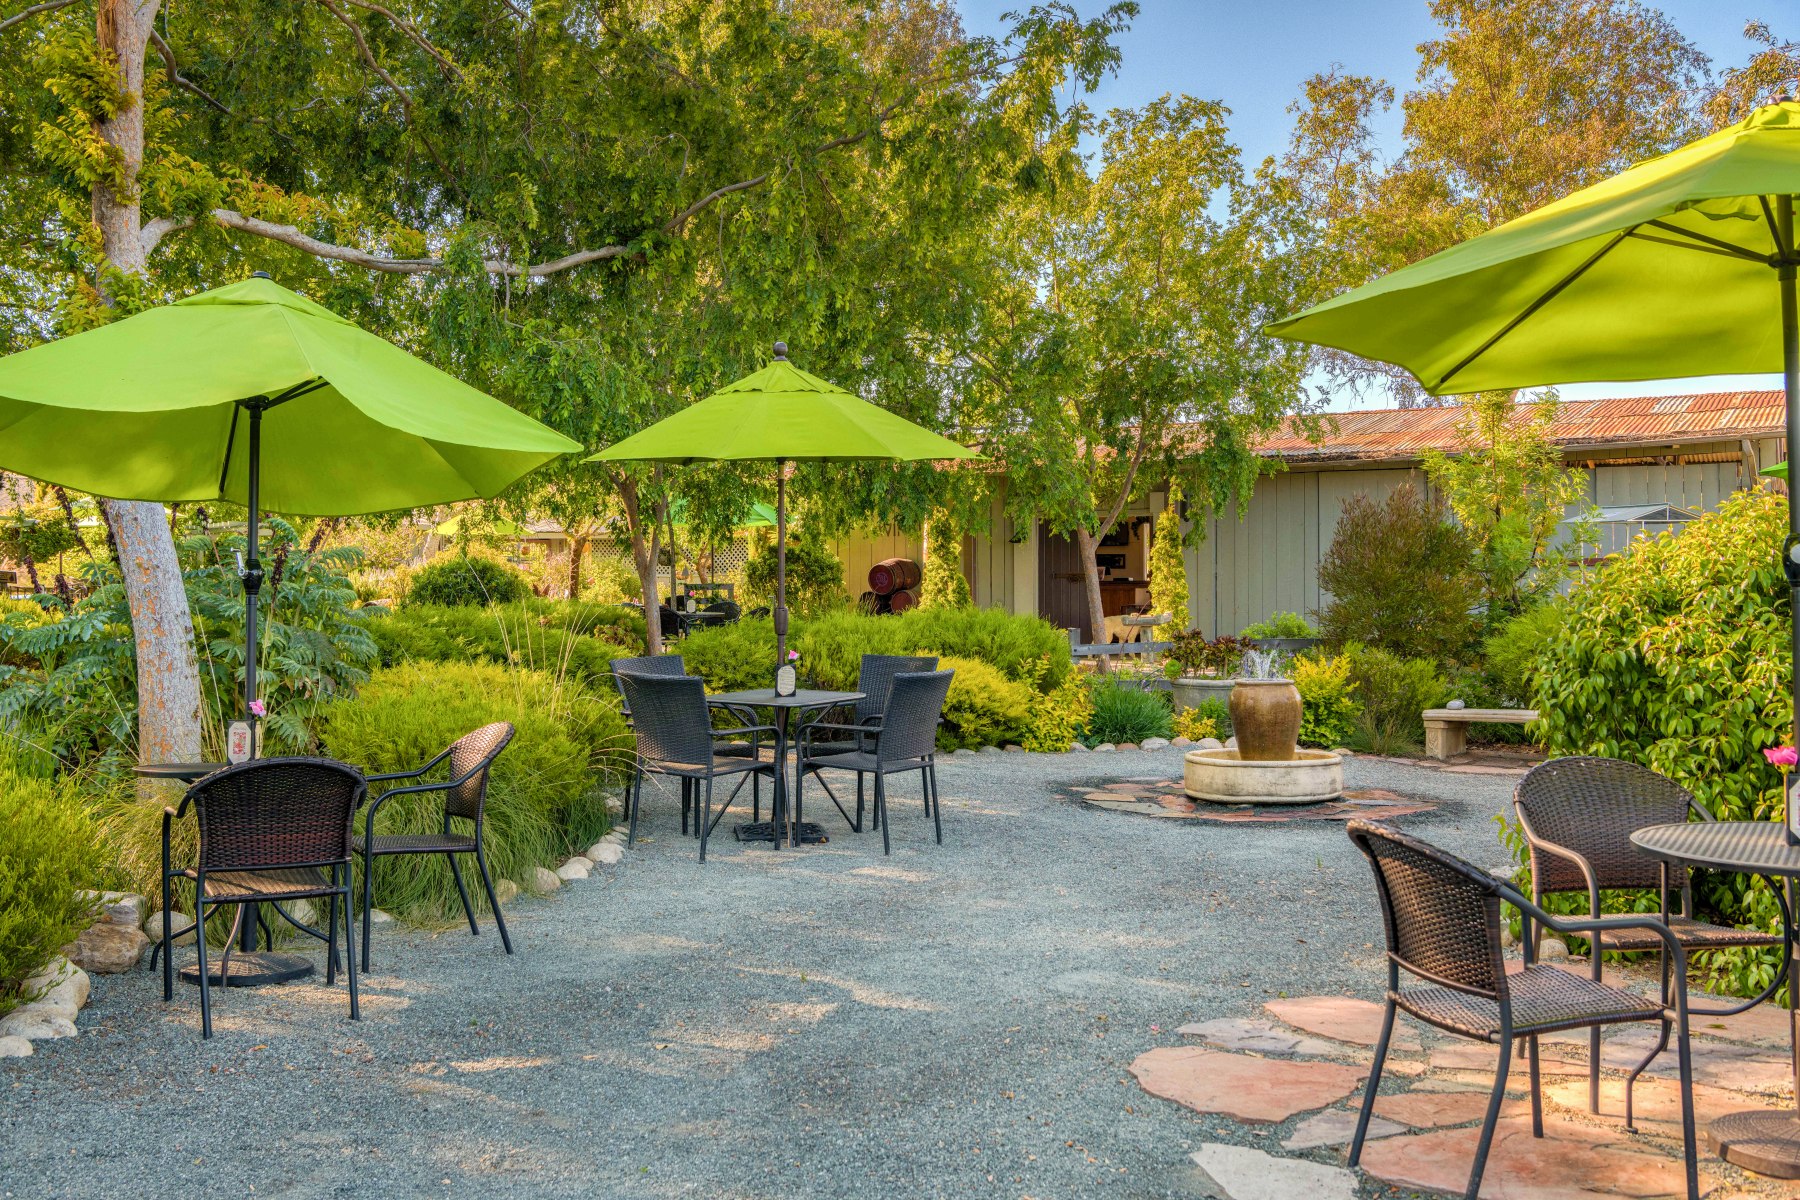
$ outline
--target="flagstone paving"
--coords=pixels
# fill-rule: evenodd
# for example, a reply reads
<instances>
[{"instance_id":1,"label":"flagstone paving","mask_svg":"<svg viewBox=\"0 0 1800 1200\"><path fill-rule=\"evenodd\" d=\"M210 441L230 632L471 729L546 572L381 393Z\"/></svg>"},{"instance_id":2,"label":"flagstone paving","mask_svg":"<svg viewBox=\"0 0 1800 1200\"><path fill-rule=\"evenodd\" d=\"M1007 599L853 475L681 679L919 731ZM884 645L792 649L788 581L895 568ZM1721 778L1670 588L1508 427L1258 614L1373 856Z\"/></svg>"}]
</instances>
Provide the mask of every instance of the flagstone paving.
<instances>
[{"instance_id":1,"label":"flagstone paving","mask_svg":"<svg viewBox=\"0 0 1800 1200\"><path fill-rule=\"evenodd\" d=\"M1347 821L1356 817L1374 820L1392 820L1429 812L1438 806L1427 799L1405 796L1387 788L1372 787L1347 789L1339 800L1310 805L1232 805L1193 800L1185 794L1182 778L1150 778L1084 780L1068 786L1064 793L1086 805L1109 811L1164 818L1187 819L1228 824L1279 824L1310 821Z\"/></svg>"}]
</instances>

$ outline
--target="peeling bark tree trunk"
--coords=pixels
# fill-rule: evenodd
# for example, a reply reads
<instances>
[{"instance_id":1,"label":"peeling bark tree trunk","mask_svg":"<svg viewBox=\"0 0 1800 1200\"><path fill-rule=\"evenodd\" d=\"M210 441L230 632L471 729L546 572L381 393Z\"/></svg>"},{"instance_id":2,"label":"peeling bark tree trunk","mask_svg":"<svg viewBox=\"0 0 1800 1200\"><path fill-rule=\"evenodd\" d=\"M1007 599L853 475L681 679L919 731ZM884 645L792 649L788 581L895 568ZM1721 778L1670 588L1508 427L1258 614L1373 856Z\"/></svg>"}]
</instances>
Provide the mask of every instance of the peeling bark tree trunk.
<instances>
[{"instance_id":1,"label":"peeling bark tree trunk","mask_svg":"<svg viewBox=\"0 0 1800 1200\"><path fill-rule=\"evenodd\" d=\"M160 503L107 500L103 502L128 598L136 650L140 762L198 761L201 756L201 702L191 617L172 535ZM93 187L91 212L108 263L122 273L142 275L147 265L135 182L143 161L144 117L142 102L144 59L160 0L99 0L96 45L116 59L118 86L126 98L115 115L95 128L98 136L116 152L131 189L121 194L103 183Z\"/></svg>"},{"instance_id":2,"label":"peeling bark tree trunk","mask_svg":"<svg viewBox=\"0 0 1800 1200\"><path fill-rule=\"evenodd\" d=\"M571 536L570 565L568 584L568 597L571 601L580 600L582 577L582 564L588 541L586 537Z\"/></svg>"},{"instance_id":3,"label":"peeling bark tree trunk","mask_svg":"<svg viewBox=\"0 0 1800 1200\"><path fill-rule=\"evenodd\" d=\"M639 580L646 620L646 655L658 655L663 652L657 591L657 561L659 549L657 533L660 526L660 514L650 513L649 532L646 536L646 521L636 483L628 477L614 479L625 511L634 566Z\"/></svg>"},{"instance_id":4,"label":"peeling bark tree trunk","mask_svg":"<svg viewBox=\"0 0 1800 1200\"><path fill-rule=\"evenodd\" d=\"M1076 542L1082 561L1084 589L1089 612L1090 641L1097 644L1106 642L1104 609L1097 563L1098 538L1084 527L1076 530ZM1100 662L1105 665L1106 661L1103 657Z\"/></svg>"}]
</instances>

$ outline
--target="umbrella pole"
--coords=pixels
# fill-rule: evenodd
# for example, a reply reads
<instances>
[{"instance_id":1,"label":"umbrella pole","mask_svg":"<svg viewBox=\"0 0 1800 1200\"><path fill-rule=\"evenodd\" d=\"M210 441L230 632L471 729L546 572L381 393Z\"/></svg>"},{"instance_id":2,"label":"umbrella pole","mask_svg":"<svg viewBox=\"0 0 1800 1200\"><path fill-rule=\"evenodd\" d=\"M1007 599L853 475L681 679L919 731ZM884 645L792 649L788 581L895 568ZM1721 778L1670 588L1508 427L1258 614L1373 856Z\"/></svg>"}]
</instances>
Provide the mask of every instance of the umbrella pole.
<instances>
[{"instance_id":1,"label":"umbrella pole","mask_svg":"<svg viewBox=\"0 0 1800 1200\"><path fill-rule=\"evenodd\" d=\"M247 552L243 580L246 602L246 657L244 671L244 718L252 722L252 755L256 747L255 722L252 706L257 697L257 690L258 602L264 575L258 556L258 541L260 518L260 486L261 428L265 403L259 399L246 403L249 413L248 503Z\"/></svg>"},{"instance_id":2,"label":"umbrella pole","mask_svg":"<svg viewBox=\"0 0 1800 1200\"><path fill-rule=\"evenodd\" d=\"M786 662L786 637L788 629L788 614L786 604L786 543L785 474L786 460L777 459L777 559L775 601L773 612L773 619L777 640L777 670Z\"/></svg>"},{"instance_id":3,"label":"umbrella pole","mask_svg":"<svg viewBox=\"0 0 1800 1200\"><path fill-rule=\"evenodd\" d=\"M1789 195L1776 196L1776 210L1781 242L1781 261L1778 267L1783 346L1786 450L1790 464L1800 443L1800 323L1800 307L1797 303L1793 200ZM1800 559L1795 558L1800 552L1800 482L1791 466L1787 482L1789 530L1784 549L1784 568L1790 588L1790 636L1791 698L1794 702L1793 745L1800 745ZM1796 1060L1797 1075L1800 1075L1800 1060Z\"/></svg>"}]
</instances>

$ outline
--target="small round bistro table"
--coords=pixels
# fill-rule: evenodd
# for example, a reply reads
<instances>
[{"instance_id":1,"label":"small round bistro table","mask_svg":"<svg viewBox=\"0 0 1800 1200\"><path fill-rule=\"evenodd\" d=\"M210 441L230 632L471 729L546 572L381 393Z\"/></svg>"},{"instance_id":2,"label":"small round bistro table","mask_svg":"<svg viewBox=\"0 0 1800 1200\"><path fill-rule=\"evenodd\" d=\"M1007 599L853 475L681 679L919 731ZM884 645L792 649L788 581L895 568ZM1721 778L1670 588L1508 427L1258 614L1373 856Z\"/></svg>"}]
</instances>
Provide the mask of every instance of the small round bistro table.
<instances>
[{"instance_id":1,"label":"small round bistro table","mask_svg":"<svg viewBox=\"0 0 1800 1200\"><path fill-rule=\"evenodd\" d=\"M748 823L738 826L735 832L740 841L770 840L778 850L785 840L792 846L826 841L823 831L816 825L803 829L797 812L790 812L788 802L787 758L792 738L791 722L794 715L855 703L865 697L865 693L852 691L841 692L803 689L784 695L771 688L748 690L710 695L706 699L708 706L731 708L768 708L773 710L776 733L774 759L777 767L772 806L772 821L763 825Z\"/></svg>"},{"instance_id":2,"label":"small round bistro table","mask_svg":"<svg viewBox=\"0 0 1800 1200\"><path fill-rule=\"evenodd\" d=\"M257 904L246 904L239 950L209 962L209 983L215 986L252 987L285 983L312 975L316 969L309 960L301 956L256 950L259 913ZM133 771L141 777L190 784L231 764L211 762L139 763ZM183 981L197 986L199 982L198 964L181 967L178 973Z\"/></svg>"},{"instance_id":3,"label":"small round bistro table","mask_svg":"<svg viewBox=\"0 0 1800 1200\"><path fill-rule=\"evenodd\" d=\"M1646 827L1631 834L1631 842L1642 852L1668 864L1783 878L1789 914L1795 911L1796 880L1800 875L1800 846L1789 845L1783 825L1764 821L1733 821L1729 822L1696 822ZM1793 1110L1751 1110L1728 1114L1710 1123L1708 1138L1722 1159L1759 1174L1788 1179L1800 1178L1800 1114ZM1789 1013L1797 1099L1800 1090L1800 1009ZM1790 964L1789 996L1800 995L1800 962L1799 958ZM1784 931L1791 942L1795 934L1791 924Z\"/></svg>"}]
</instances>

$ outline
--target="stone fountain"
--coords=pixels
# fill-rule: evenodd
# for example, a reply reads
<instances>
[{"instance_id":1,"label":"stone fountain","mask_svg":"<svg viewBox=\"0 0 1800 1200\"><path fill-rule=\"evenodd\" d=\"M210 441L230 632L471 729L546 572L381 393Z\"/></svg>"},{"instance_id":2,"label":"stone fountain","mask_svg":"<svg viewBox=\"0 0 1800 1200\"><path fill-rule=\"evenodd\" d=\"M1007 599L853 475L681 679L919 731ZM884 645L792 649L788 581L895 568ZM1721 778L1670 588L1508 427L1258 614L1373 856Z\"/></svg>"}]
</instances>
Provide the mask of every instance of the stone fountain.
<instances>
[{"instance_id":1,"label":"stone fountain","mask_svg":"<svg viewBox=\"0 0 1800 1200\"><path fill-rule=\"evenodd\" d=\"M1299 748L1297 742L1302 716L1302 702L1292 680L1280 677L1278 653L1253 649L1246 653L1242 673L1229 702L1237 749L1193 749L1184 756L1184 791L1195 800L1233 804L1306 804L1334 799L1342 793L1342 757L1326 751Z\"/></svg>"}]
</instances>

